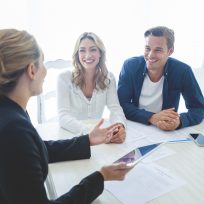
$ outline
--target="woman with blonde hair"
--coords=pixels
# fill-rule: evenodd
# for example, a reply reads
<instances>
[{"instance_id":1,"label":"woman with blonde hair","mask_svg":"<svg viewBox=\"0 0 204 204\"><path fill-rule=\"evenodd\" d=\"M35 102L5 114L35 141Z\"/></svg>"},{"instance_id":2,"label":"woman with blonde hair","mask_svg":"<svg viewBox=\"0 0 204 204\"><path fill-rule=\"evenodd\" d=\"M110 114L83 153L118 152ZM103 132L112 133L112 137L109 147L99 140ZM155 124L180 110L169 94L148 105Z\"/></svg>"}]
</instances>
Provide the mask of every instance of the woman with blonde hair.
<instances>
[{"instance_id":1,"label":"woman with blonde hair","mask_svg":"<svg viewBox=\"0 0 204 204\"><path fill-rule=\"evenodd\" d=\"M89 134L68 140L50 141L42 141L32 124L26 109L27 104L31 96L39 95L42 91L42 85L46 74L46 70L43 61L43 54L34 37L25 31L20 31L13 29L4 29L0 31L0 204L72 204L76 203L85 204L91 203L94 199L102 193L104 186L104 181L109 180L123 180L129 169L122 163L106 166L84 178L79 184L75 186L69 191L55 200L49 200L47 197L44 182L48 173L48 162L55 162L68 160L85 159L90 158L91 154L90 149L90 145L95 145L109 142L115 129L117 126L111 126L107 128L101 128L102 119Z\"/></svg>"},{"instance_id":2,"label":"woman with blonde hair","mask_svg":"<svg viewBox=\"0 0 204 204\"><path fill-rule=\"evenodd\" d=\"M119 104L116 88L116 84L114 76L111 72L108 72L105 62L106 58L106 53L104 44L98 36L91 32L86 32L80 35L76 43L73 54L73 71L67 71L61 74L58 79L57 91L59 119L61 127L71 132L84 134L88 132L90 128L89 125L85 124L82 120L93 119L98 119L102 117L106 104L110 111L110 122L113 124L118 124L118 131L112 136L111 142L118 143L122 143L124 140L126 135L125 130L125 122L126 120L122 109Z\"/></svg>"}]
</instances>

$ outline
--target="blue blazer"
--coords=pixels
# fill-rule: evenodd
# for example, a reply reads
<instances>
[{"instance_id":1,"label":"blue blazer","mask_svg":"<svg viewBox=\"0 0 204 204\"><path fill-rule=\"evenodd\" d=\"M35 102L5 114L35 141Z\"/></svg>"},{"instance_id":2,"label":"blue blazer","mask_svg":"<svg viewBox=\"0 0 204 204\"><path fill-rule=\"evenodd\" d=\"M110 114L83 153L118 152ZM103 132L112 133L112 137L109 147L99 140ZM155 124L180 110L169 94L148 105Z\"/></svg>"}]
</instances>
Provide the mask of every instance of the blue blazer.
<instances>
[{"instance_id":1,"label":"blue blazer","mask_svg":"<svg viewBox=\"0 0 204 204\"><path fill-rule=\"evenodd\" d=\"M181 127L185 127L194 125L198 124L203 120L204 116L204 99L202 93L193 73L191 67L184 63L173 58L169 57L165 66L164 71L163 98L162 110L174 107L176 111L178 110L180 95L182 94L185 101L186 108L189 110L185 113L180 113ZM146 63L143 56L133 57L126 60L123 65L122 69L120 73L118 85L118 94L119 100L124 112L127 119L145 124L149 124L149 118L155 113L138 108L139 104L139 99L143 83L147 71Z\"/></svg>"}]
</instances>

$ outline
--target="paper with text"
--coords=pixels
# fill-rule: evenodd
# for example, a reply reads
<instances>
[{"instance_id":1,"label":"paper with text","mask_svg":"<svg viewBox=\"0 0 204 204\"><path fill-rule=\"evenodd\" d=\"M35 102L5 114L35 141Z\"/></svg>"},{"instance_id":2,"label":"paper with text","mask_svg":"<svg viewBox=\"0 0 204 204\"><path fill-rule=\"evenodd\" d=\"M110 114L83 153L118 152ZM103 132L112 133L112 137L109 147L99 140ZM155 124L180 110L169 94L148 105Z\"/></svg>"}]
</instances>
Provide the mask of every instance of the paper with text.
<instances>
[{"instance_id":1,"label":"paper with text","mask_svg":"<svg viewBox=\"0 0 204 204\"><path fill-rule=\"evenodd\" d=\"M133 169L129 172L124 181L113 181L105 183L105 189L109 191L118 199L124 204L143 204L162 195L175 189L185 184L185 181L184 181L167 170L157 165L153 164L149 165L140 163Z\"/></svg>"},{"instance_id":2,"label":"paper with text","mask_svg":"<svg viewBox=\"0 0 204 204\"><path fill-rule=\"evenodd\" d=\"M127 127L126 132L127 136L126 140L124 144L125 145L130 148L134 148L151 144L156 143L163 142L176 141L174 142L185 141L190 141L189 138L189 133L194 131L192 127L183 128L178 130L172 131L165 131L161 130L153 125L149 126L139 123L130 121L128 119L127 123Z\"/></svg>"}]
</instances>

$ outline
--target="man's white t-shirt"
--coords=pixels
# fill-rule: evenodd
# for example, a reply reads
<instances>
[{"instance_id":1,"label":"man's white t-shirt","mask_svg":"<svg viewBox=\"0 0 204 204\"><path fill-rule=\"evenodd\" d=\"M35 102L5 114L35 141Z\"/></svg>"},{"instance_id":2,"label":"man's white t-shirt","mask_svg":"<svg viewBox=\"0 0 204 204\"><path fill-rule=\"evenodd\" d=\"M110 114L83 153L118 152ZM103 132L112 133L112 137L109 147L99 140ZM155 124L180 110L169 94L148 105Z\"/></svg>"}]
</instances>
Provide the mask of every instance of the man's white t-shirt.
<instances>
[{"instance_id":1,"label":"man's white t-shirt","mask_svg":"<svg viewBox=\"0 0 204 204\"><path fill-rule=\"evenodd\" d=\"M163 98L162 95L164 79L164 76L162 76L160 80L157 82L152 82L147 74L144 80L142 88L141 93L139 100L139 109L144 109L147 111L153 112L156 113L161 111L162 109Z\"/></svg>"}]
</instances>

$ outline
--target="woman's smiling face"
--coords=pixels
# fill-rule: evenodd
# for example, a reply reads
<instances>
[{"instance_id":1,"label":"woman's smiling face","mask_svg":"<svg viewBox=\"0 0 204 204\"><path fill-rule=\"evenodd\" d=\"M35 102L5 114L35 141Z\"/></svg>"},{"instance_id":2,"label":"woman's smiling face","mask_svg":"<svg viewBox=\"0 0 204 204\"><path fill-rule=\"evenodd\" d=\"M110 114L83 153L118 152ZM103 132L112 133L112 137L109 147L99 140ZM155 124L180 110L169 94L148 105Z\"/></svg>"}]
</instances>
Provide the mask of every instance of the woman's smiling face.
<instances>
[{"instance_id":1,"label":"woman's smiling face","mask_svg":"<svg viewBox=\"0 0 204 204\"><path fill-rule=\"evenodd\" d=\"M78 52L79 58L79 60L82 66L86 69L95 69L99 63L100 58L101 56L99 48L96 45L93 40L91 40L87 38L86 38L81 41Z\"/></svg>"}]
</instances>

